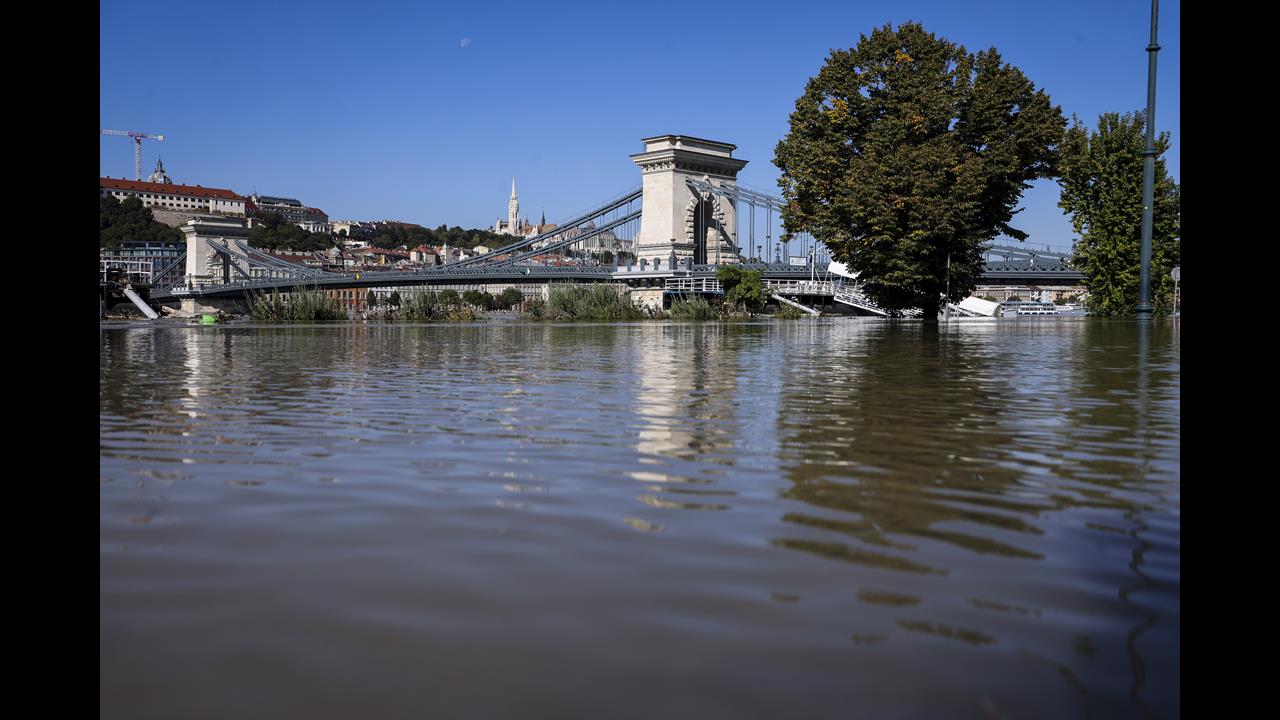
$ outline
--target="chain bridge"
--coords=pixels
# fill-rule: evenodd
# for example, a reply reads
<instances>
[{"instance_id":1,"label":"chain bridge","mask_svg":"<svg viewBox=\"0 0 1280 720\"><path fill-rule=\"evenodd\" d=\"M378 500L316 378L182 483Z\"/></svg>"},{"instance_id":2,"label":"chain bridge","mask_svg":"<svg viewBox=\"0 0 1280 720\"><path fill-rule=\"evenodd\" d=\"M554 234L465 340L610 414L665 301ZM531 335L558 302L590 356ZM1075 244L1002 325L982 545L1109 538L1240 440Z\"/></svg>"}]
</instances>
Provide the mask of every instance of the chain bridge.
<instances>
[{"instance_id":1,"label":"chain bridge","mask_svg":"<svg viewBox=\"0 0 1280 720\"><path fill-rule=\"evenodd\" d=\"M181 227L187 239L187 251L163 269L146 273L152 301L180 301L188 311L219 306L218 300L243 300L246 293L284 291L299 287L322 289L374 289L383 293L420 286L487 289L516 287L529 294L546 284L560 282L610 282L627 284L653 303L665 295L721 292L714 270L722 264L739 264L761 270L774 297L807 298L839 302L877 314L889 314L862 296L853 277L828 273L830 257L825 245L806 234L785 238L780 227L783 198L738 184L736 175L749 161L732 157L735 145L681 135L663 135L642 139L646 150L630 157L642 172L642 185L595 205L542 234L519 239L484 255L435 267L409 270L371 269L336 271L299 265L249 245L249 230L239 218L204 216ZM1084 275L1070 266L1067 253L1012 246L990 245L983 280L988 283L1079 284ZM612 262L600 262L605 247Z\"/></svg>"}]
</instances>

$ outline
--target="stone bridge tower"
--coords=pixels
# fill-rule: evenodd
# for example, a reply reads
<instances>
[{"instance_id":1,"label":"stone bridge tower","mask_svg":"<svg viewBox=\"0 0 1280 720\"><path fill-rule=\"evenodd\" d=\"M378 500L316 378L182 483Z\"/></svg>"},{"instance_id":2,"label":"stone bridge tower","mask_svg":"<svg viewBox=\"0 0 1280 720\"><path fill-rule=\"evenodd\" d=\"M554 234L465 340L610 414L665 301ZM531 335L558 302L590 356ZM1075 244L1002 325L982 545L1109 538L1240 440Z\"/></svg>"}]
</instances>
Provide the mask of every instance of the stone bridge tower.
<instances>
[{"instance_id":1,"label":"stone bridge tower","mask_svg":"<svg viewBox=\"0 0 1280 720\"><path fill-rule=\"evenodd\" d=\"M694 264L735 263L739 261L736 211L732 201L710 193L696 193L684 182L688 178L707 180L717 185L735 186L737 173L749 162L731 157L735 145L681 135L663 135L642 139L646 151L629 157L642 169L643 186L641 227L637 243L637 257L653 264L656 259L664 269L669 266L671 256L680 264L690 257Z\"/></svg>"}]
</instances>

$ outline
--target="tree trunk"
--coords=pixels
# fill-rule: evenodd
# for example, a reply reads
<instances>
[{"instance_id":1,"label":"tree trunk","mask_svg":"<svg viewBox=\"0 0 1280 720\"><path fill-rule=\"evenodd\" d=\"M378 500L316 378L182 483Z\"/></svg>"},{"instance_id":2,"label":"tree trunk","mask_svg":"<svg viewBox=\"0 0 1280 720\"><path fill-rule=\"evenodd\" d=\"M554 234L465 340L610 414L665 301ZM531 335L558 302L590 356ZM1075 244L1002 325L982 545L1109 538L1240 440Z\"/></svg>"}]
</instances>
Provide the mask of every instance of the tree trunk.
<instances>
[{"instance_id":1,"label":"tree trunk","mask_svg":"<svg viewBox=\"0 0 1280 720\"><path fill-rule=\"evenodd\" d=\"M922 320L926 323L937 323L939 320L939 314L941 310L941 301L936 299L931 301L922 301L920 308L922 312Z\"/></svg>"}]
</instances>

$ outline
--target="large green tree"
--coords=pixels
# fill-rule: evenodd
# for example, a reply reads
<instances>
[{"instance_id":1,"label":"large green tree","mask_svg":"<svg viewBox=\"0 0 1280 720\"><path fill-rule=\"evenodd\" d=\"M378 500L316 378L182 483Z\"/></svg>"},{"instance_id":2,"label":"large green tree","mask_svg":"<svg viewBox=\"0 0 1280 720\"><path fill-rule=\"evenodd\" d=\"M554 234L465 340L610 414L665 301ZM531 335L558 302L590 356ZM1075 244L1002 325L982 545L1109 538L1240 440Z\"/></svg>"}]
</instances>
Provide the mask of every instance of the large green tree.
<instances>
[{"instance_id":1,"label":"large green tree","mask_svg":"<svg viewBox=\"0 0 1280 720\"><path fill-rule=\"evenodd\" d=\"M1078 237L1072 263L1086 275L1087 304L1092 314L1111 316L1132 315L1135 311L1139 294L1141 229L1145 136L1145 113L1106 113L1100 116L1096 132L1092 132L1075 117L1062 145L1060 168L1061 195L1059 205L1070 217ZM1156 141L1156 149L1152 236L1151 299L1158 313L1172 311L1174 283L1170 275L1172 268L1180 264L1180 189L1167 172L1161 156L1169 147L1170 136L1163 132Z\"/></svg>"},{"instance_id":2,"label":"large green tree","mask_svg":"<svg viewBox=\"0 0 1280 720\"><path fill-rule=\"evenodd\" d=\"M849 50L833 50L818 75L809 81L791 116L789 133L776 147L775 164L782 170L779 183L787 203L782 214L786 233L808 232L826 244L833 257L859 272L867 294L879 304L892 308L920 307L926 319L935 319L948 282L947 263L950 255L950 300L959 301L975 287L984 266L982 244L1002 233L1023 241L1027 234L1009 225L1020 197L1032 180L1054 175L1057 149L1066 124L1059 108L1018 69L1005 63L994 48L973 54L914 23L878 28Z\"/></svg>"},{"instance_id":3,"label":"large green tree","mask_svg":"<svg viewBox=\"0 0 1280 720\"><path fill-rule=\"evenodd\" d=\"M119 246L125 243L151 242L156 243L183 243L186 237L176 228L155 221L151 209L147 207L136 197L127 197L122 202L111 196L101 196L100 201L100 249Z\"/></svg>"}]
</instances>

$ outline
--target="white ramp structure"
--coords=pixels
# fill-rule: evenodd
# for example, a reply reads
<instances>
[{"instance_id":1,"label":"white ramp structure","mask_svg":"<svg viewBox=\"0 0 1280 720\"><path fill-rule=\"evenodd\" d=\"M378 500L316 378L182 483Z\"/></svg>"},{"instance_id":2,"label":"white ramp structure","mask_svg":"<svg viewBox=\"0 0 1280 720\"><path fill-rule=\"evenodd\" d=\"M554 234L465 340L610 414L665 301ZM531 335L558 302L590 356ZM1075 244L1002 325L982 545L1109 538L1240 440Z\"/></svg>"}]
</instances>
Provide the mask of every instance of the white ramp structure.
<instances>
[{"instance_id":1,"label":"white ramp structure","mask_svg":"<svg viewBox=\"0 0 1280 720\"><path fill-rule=\"evenodd\" d=\"M959 312L962 316L977 317L996 317L999 306L999 303L993 302L972 296L966 298L957 304L953 304L952 308Z\"/></svg>"},{"instance_id":2,"label":"white ramp structure","mask_svg":"<svg viewBox=\"0 0 1280 720\"><path fill-rule=\"evenodd\" d=\"M142 299L131 287L123 287L123 292L127 298L131 300L148 318L153 320L159 317L157 313L148 305Z\"/></svg>"}]
</instances>

